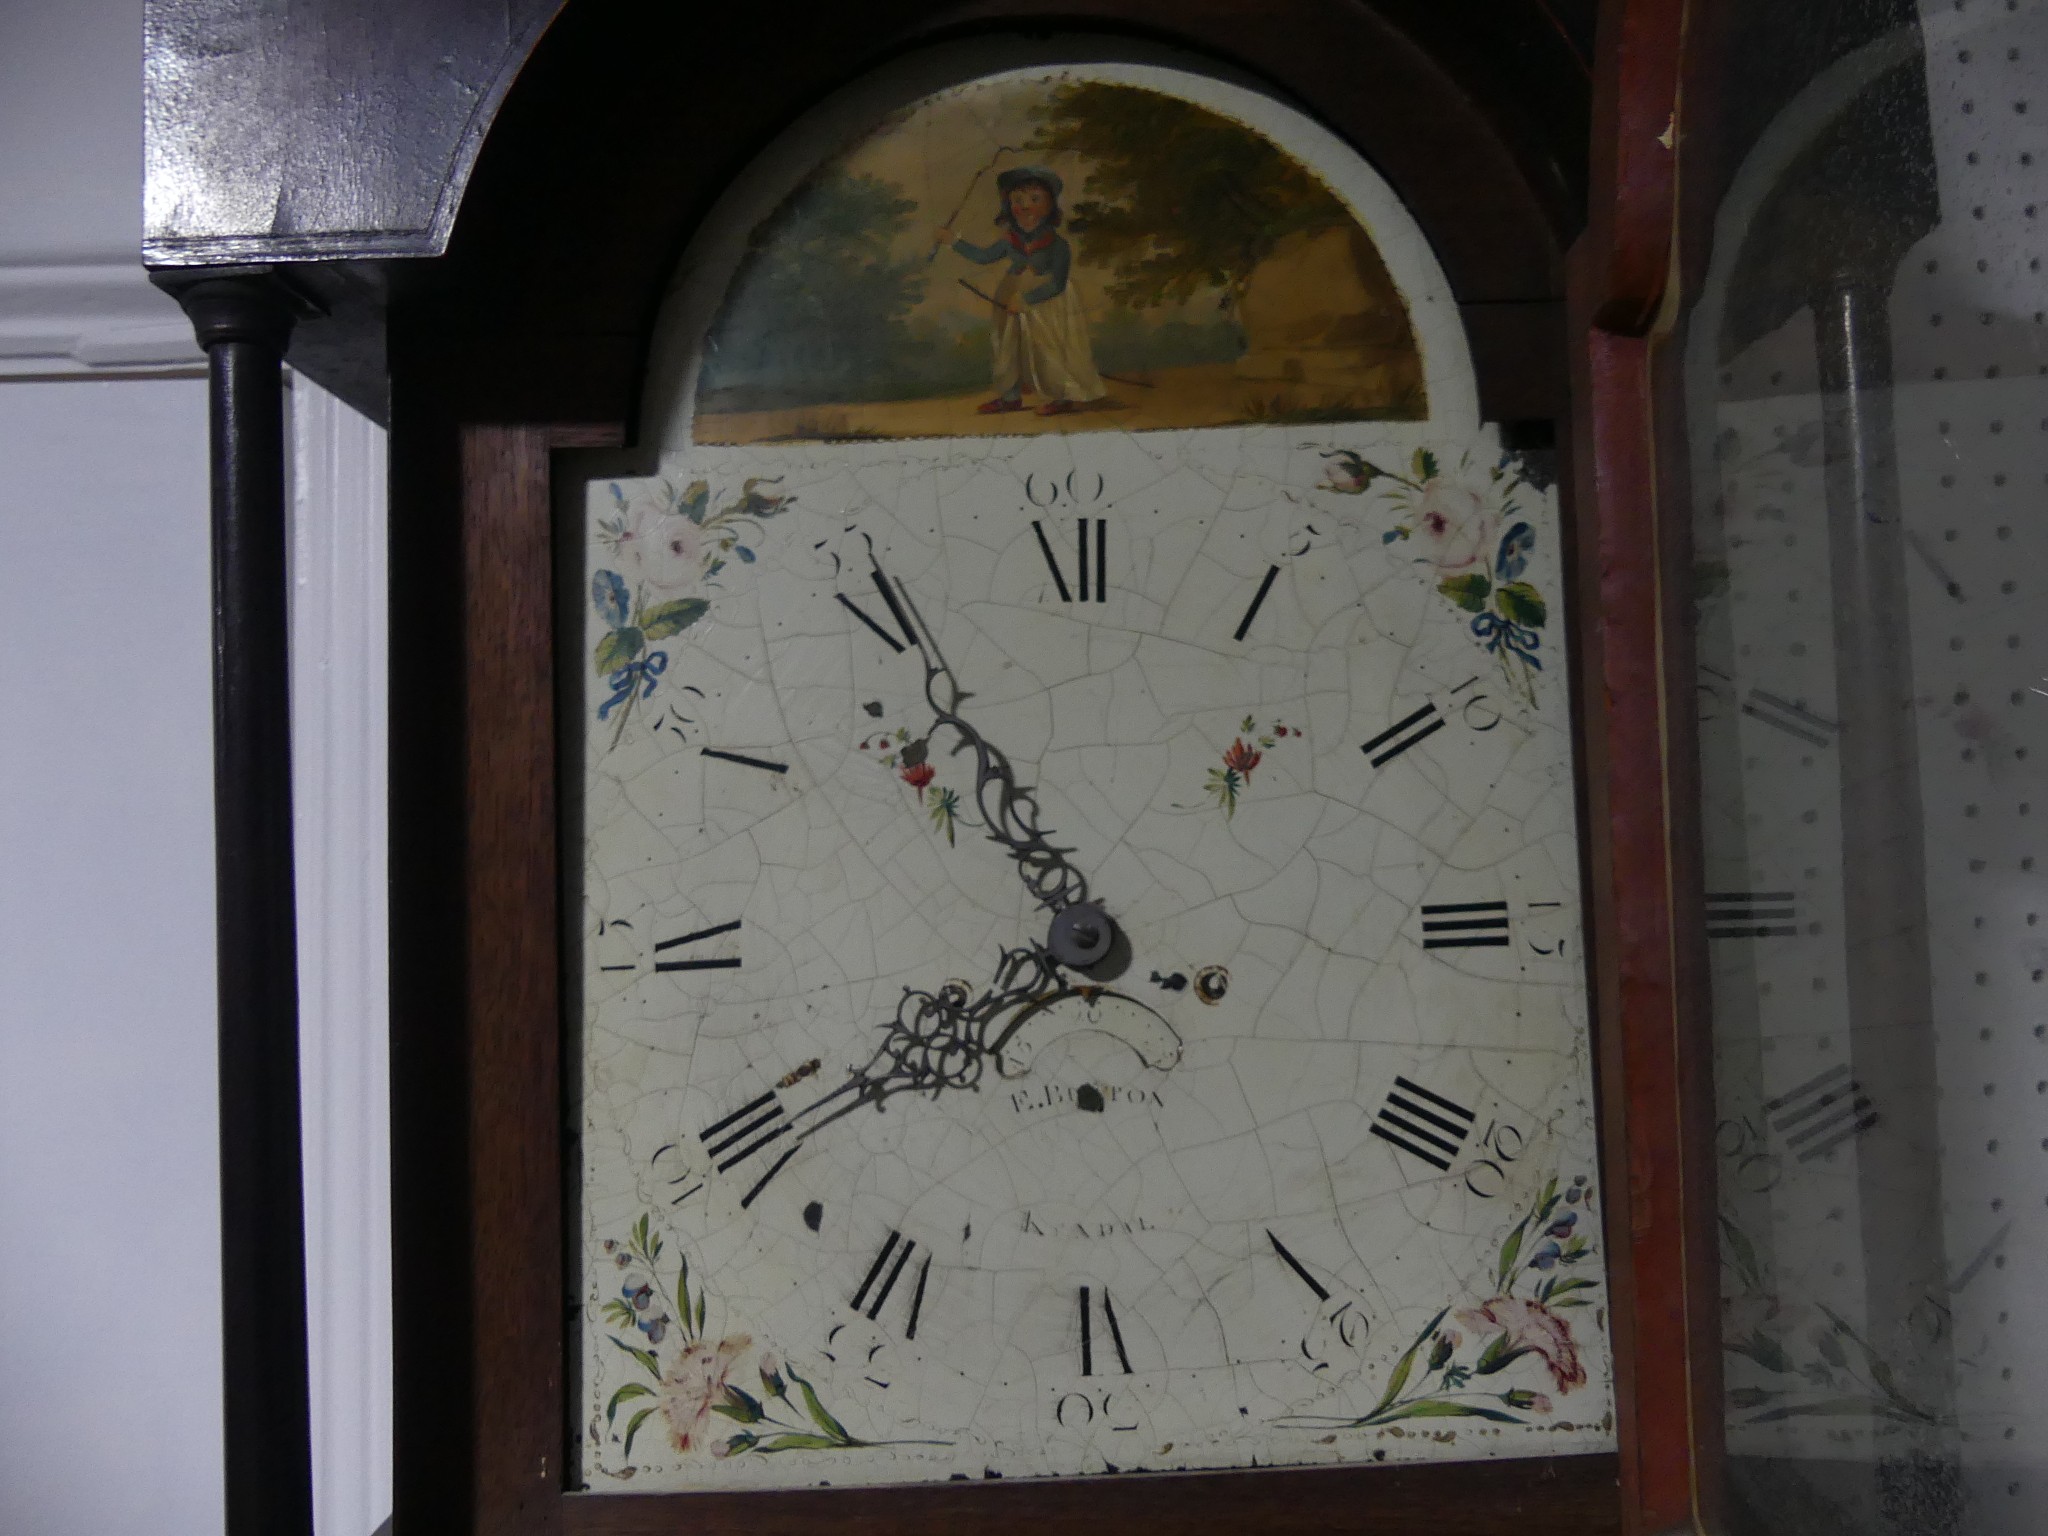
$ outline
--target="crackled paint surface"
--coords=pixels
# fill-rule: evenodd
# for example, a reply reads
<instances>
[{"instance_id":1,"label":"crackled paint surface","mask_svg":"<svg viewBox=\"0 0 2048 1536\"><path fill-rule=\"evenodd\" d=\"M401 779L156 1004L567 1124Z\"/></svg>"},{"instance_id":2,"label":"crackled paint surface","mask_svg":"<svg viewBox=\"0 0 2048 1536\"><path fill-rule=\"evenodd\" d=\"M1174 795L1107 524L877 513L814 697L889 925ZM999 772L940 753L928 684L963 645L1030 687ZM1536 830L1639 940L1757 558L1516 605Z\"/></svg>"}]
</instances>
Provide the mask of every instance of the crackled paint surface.
<instances>
[{"instance_id":1,"label":"crackled paint surface","mask_svg":"<svg viewBox=\"0 0 2048 1536\"><path fill-rule=\"evenodd\" d=\"M1247 91L1149 65L1003 76L1006 99L1098 80L1202 103L1306 162L1370 231L1414 326L1429 419L722 444L696 441L684 390L656 477L590 483L583 581L581 1099L583 1301L577 1419L584 1482L600 1492L1542 1454L1613 1446L1553 491L1480 425L1455 312L1416 228L1368 169L1309 123ZM689 370L731 270L700 262L678 301L670 363ZM1053 959L1054 919L1086 901L1113 920L1118 942L1085 972Z\"/></svg>"}]
</instances>

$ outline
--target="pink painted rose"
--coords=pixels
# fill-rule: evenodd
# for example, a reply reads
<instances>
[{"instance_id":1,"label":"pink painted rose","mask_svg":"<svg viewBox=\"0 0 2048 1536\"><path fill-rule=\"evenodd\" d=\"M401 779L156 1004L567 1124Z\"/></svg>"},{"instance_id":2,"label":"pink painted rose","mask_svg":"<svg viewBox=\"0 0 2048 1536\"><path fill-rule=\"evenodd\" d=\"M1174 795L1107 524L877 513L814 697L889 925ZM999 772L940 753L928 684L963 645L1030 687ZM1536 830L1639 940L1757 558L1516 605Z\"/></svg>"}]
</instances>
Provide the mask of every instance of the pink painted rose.
<instances>
[{"instance_id":1,"label":"pink painted rose","mask_svg":"<svg viewBox=\"0 0 2048 1536\"><path fill-rule=\"evenodd\" d=\"M699 1339L685 1347L660 1383L660 1405L669 1425L671 1438L677 1450L686 1452L700 1442L714 1405L722 1400L733 1363L752 1346L750 1336L744 1334L727 1337L715 1345Z\"/></svg>"},{"instance_id":2,"label":"pink painted rose","mask_svg":"<svg viewBox=\"0 0 2048 1536\"><path fill-rule=\"evenodd\" d=\"M1541 1303L1518 1298L1498 1297L1475 1309L1462 1309L1456 1313L1458 1321L1476 1332L1505 1333L1507 1352L1536 1352L1545 1360L1560 1395L1586 1383L1588 1378L1566 1320Z\"/></svg>"},{"instance_id":3,"label":"pink painted rose","mask_svg":"<svg viewBox=\"0 0 2048 1536\"><path fill-rule=\"evenodd\" d=\"M1498 520L1486 491L1444 472L1428 481L1415 507L1413 529L1426 552L1425 557L1439 571L1453 573L1481 565L1492 556Z\"/></svg>"}]
</instances>

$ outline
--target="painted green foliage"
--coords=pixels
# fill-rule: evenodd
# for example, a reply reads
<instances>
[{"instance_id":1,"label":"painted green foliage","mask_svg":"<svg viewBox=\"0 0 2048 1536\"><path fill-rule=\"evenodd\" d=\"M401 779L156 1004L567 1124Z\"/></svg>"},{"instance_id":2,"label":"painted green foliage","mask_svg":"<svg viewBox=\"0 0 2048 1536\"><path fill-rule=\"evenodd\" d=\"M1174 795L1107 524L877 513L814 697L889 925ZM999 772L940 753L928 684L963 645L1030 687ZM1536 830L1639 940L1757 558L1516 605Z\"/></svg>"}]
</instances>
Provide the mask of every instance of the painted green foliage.
<instances>
[{"instance_id":1,"label":"painted green foliage","mask_svg":"<svg viewBox=\"0 0 2048 1536\"><path fill-rule=\"evenodd\" d=\"M757 558L752 545L763 521L780 514L795 498L766 489L776 482L756 477L746 480L734 498L713 510L708 482L699 480L680 490L665 478L628 496L616 482L609 487L614 506L597 520L596 536L613 563L592 573L591 604L606 628L594 650L594 669L612 692L596 708L600 722L620 711L612 742L616 745L637 702L653 696L669 664L668 652L654 647L698 623L710 610L710 598L692 594L716 586L731 557L750 565Z\"/></svg>"},{"instance_id":2,"label":"painted green foliage","mask_svg":"<svg viewBox=\"0 0 2048 1536\"><path fill-rule=\"evenodd\" d=\"M875 751L882 766L893 770L901 781L915 791L920 805L925 809L936 831L942 833L950 846L956 844L956 830L961 811L962 801L957 789L936 782L937 770L929 760L929 736L912 738L907 728L899 727L892 732L886 730L861 740L859 747L863 752Z\"/></svg>"},{"instance_id":3,"label":"painted green foliage","mask_svg":"<svg viewBox=\"0 0 2048 1536\"><path fill-rule=\"evenodd\" d=\"M1537 537L1517 498L1529 486L1513 457L1504 457L1481 474L1466 457L1455 470L1447 470L1433 451L1416 448L1406 473L1388 469L1346 448L1323 453L1329 463L1321 489L1349 495L1365 494L1376 485L1402 519L1381 535L1386 544L1411 541L1419 551L1414 560L1435 570L1438 592L1456 608L1471 615L1470 631L1488 653L1497 657L1510 684L1533 703L1535 672L1542 670L1541 640L1549 615L1547 600L1525 576Z\"/></svg>"},{"instance_id":4,"label":"painted green foliage","mask_svg":"<svg viewBox=\"0 0 2048 1536\"><path fill-rule=\"evenodd\" d=\"M1216 289L1234 295L1257 264L1289 233L1343 227L1352 220L1349 211L1309 169L1260 135L1217 113L1160 93L1103 82L1084 82L1059 87L1032 113L1040 125L1028 147L1033 153L1078 155L1090 163L1089 196L1074 204L1075 225L1081 255L1114 271L1111 297L1136 308L1182 303Z\"/></svg>"},{"instance_id":5,"label":"painted green foliage","mask_svg":"<svg viewBox=\"0 0 2048 1536\"><path fill-rule=\"evenodd\" d=\"M1222 755L1222 766L1209 770L1205 789L1224 811L1227 819L1233 818L1240 795L1249 787L1254 772L1263 760L1264 754L1280 741L1303 734L1299 729L1276 721L1264 733L1258 732L1255 717L1246 716L1240 724L1237 735Z\"/></svg>"},{"instance_id":6,"label":"painted green foliage","mask_svg":"<svg viewBox=\"0 0 2048 1536\"><path fill-rule=\"evenodd\" d=\"M682 1454L707 1447L715 1458L805 1450L835 1451L890 1445L947 1443L928 1441L870 1440L855 1435L827 1408L816 1388L787 1361L740 1332L713 1340L707 1331L709 1296L701 1276L693 1292L688 1256L677 1255L672 1265L664 1265L665 1243L644 1213L623 1240L606 1239L602 1248L620 1274L620 1291L600 1308L610 1342L633 1361L645 1379L628 1380L606 1402L605 1425L629 1463L641 1430L659 1412L672 1447ZM750 1356L759 1385L759 1395L736 1382ZM714 1416L740 1428L729 1436Z\"/></svg>"},{"instance_id":7,"label":"painted green foliage","mask_svg":"<svg viewBox=\"0 0 2048 1536\"><path fill-rule=\"evenodd\" d=\"M1487 1278L1488 1299L1468 1308L1449 1304L1438 1310L1398 1358L1372 1408L1354 1417L1304 1416L1285 1421L1299 1427L1370 1428L1412 1419L1469 1418L1516 1424L1531 1422L1525 1415L1554 1412L1552 1395L1523 1386L1501 1388L1487 1380L1532 1355L1547 1369L1551 1390L1561 1397L1588 1382L1568 1314L1591 1303L1585 1294L1600 1283L1571 1272L1594 1253L1592 1239L1579 1225L1592 1226L1592 1188L1583 1175L1561 1190L1555 1176L1503 1239L1492 1272Z\"/></svg>"}]
</instances>

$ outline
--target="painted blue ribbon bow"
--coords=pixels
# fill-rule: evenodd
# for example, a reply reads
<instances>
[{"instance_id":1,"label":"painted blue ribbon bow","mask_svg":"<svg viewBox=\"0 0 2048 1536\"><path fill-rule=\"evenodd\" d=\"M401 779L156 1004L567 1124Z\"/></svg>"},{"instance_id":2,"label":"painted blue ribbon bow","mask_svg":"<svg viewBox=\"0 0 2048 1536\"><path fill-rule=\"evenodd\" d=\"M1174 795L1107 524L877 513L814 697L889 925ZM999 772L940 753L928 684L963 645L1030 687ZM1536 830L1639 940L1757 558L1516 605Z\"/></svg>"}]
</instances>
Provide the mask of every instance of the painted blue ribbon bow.
<instances>
[{"instance_id":1,"label":"painted blue ribbon bow","mask_svg":"<svg viewBox=\"0 0 2048 1536\"><path fill-rule=\"evenodd\" d=\"M666 651L653 651L643 658L630 661L610 674L606 684L615 691L598 709L598 720L603 721L614 707L630 700L638 687L641 697L650 696L655 691L658 677L667 669L668 657Z\"/></svg>"},{"instance_id":2,"label":"painted blue ribbon bow","mask_svg":"<svg viewBox=\"0 0 2048 1536\"><path fill-rule=\"evenodd\" d=\"M1535 629L1520 625L1492 613L1482 613L1471 619L1471 632L1482 641L1490 654L1497 654L1504 648L1533 668L1540 670L1543 664L1534 652L1540 647L1541 636Z\"/></svg>"}]
</instances>

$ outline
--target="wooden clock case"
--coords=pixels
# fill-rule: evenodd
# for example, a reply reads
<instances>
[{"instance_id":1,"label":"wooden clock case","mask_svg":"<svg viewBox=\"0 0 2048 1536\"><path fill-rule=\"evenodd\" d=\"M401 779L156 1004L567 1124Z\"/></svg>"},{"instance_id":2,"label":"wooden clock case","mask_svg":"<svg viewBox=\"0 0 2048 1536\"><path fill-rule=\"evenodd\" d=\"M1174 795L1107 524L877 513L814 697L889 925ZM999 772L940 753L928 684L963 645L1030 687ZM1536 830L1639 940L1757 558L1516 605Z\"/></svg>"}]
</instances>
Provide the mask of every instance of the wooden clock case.
<instances>
[{"instance_id":1,"label":"wooden clock case","mask_svg":"<svg viewBox=\"0 0 2048 1536\"><path fill-rule=\"evenodd\" d=\"M495 118L444 257L361 269L387 291L391 446L393 1103L396 1299L398 1532L579 1533L1037 1530L1571 1532L1691 1529L1704 1472L1692 1425L1718 1419L1712 1339L1711 1202L1702 1154L1680 1134L1706 1075L1682 1055L1686 915L1668 893L1696 888L1667 810L1685 791L1669 765L1690 760L1683 712L1666 718L1667 679L1689 675L1682 632L1660 601L1650 425L1647 328L1658 307L1670 229L1669 143L1656 150L1676 68L1675 6L1609 6L1595 54L1591 4L1512 0L1482 7L1415 0L1091 0L1009 5L890 0L834 9L775 2L723 9L572 0L541 40ZM563 449L630 445L656 306L690 235L727 183L814 100L898 55L948 38L1096 32L1166 44L1252 74L1332 128L1384 174L1424 228L1457 296L1478 369L1482 410L1520 448L1558 450L1575 544L1575 694L1602 1112L1620 1456L755 1494L578 1496L573 1489L564 1373L573 1311L563 1192L576 1162L564 1084L561 798L567 782L556 731L551 454Z\"/></svg>"}]
</instances>

